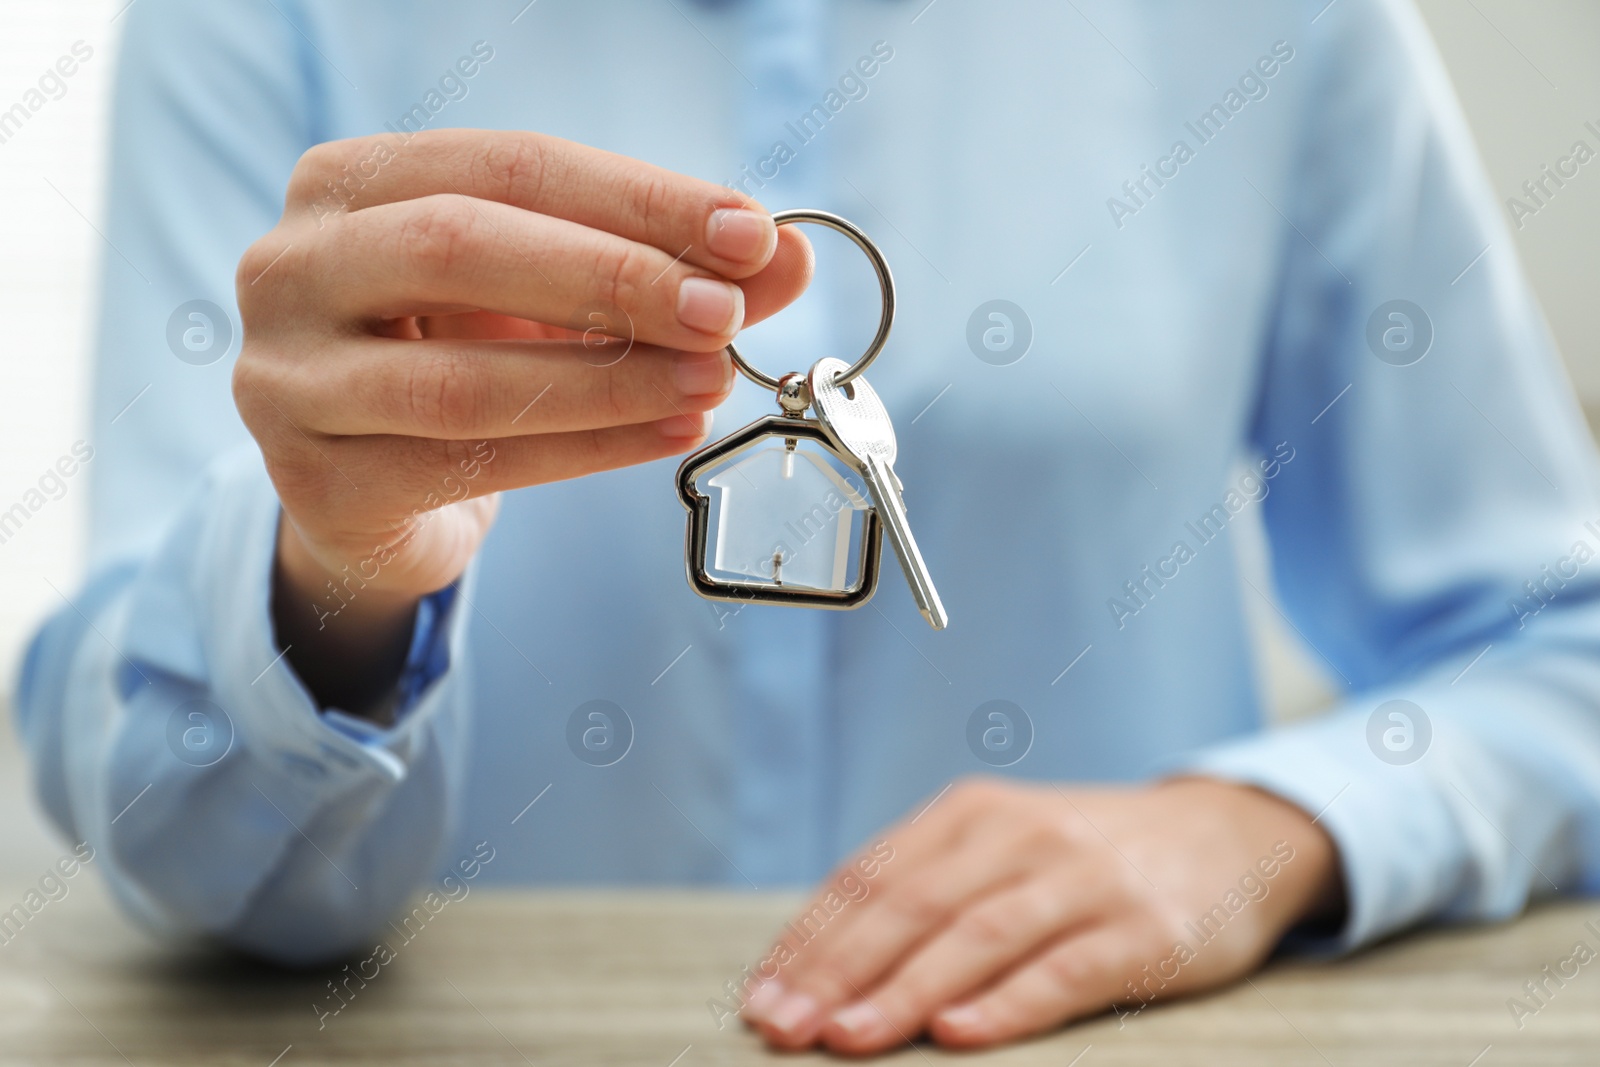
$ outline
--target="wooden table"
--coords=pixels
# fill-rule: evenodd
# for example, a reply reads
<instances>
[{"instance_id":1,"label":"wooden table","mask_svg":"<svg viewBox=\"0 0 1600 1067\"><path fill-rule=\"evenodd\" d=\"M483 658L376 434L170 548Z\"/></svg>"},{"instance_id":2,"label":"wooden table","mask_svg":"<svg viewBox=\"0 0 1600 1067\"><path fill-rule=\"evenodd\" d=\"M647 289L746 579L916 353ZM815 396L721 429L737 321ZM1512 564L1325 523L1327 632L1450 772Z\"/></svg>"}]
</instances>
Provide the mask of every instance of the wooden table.
<instances>
[{"instance_id":1,"label":"wooden table","mask_svg":"<svg viewBox=\"0 0 1600 1067\"><path fill-rule=\"evenodd\" d=\"M512 893L480 889L445 908L396 952L338 1013L319 1019L338 969L291 975L154 943L116 914L97 885L80 877L64 900L47 905L0 953L0 1064L144 1065L474 1064L678 1067L765 1062L823 1062L826 1056L771 1057L739 1026L718 1030L706 1003L761 948L794 901L787 897L678 892ZM1600 949L1586 922L1600 919L1600 902L1547 906L1515 924L1497 928L1425 933L1335 965L1278 965L1249 983L1207 998L1151 1008L1127 1022L1108 1016L987 1055L955 1057L923 1044L886 1058L908 1064L959 1059L962 1063L1091 1067L1106 1065L1407 1065L1593 1064L1600 1061L1600 958L1582 968L1518 1029L1506 1004L1530 977L1570 956L1577 940Z\"/></svg>"}]
</instances>

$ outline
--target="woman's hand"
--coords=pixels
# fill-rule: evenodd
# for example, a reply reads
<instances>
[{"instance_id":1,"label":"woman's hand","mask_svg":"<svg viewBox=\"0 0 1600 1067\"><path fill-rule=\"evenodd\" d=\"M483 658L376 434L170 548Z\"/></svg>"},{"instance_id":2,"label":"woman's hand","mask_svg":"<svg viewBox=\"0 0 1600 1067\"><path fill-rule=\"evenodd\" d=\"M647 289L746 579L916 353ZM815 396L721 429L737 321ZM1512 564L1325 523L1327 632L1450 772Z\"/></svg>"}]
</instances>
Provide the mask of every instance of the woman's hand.
<instances>
[{"instance_id":1,"label":"woman's hand","mask_svg":"<svg viewBox=\"0 0 1600 1067\"><path fill-rule=\"evenodd\" d=\"M1301 810L1258 789L1187 777L1136 789L1072 788L984 779L961 782L921 812L888 830L865 866L859 857L844 865L785 932L743 1014L773 1046L795 1049L821 1044L839 1053L864 1054L885 1050L927 1033L946 1046L977 1047L1020 1038L1120 1004L1136 1006L1232 982L1259 966L1290 927L1307 918L1336 918L1343 904L1332 840ZM827 899L836 881L868 889Z\"/></svg>"},{"instance_id":2,"label":"woman's hand","mask_svg":"<svg viewBox=\"0 0 1600 1067\"><path fill-rule=\"evenodd\" d=\"M576 477L687 451L704 437L707 411L727 396L734 378L724 347L741 327L775 312L803 292L811 271L811 248L793 228L780 233L764 208L729 189L558 138L523 132L438 130L405 137L387 134L320 145L303 156L291 177L281 222L243 255L236 278L245 338L233 380L236 404L262 452L283 507L273 605L279 640L314 693L351 711L385 692L400 664L417 599L456 580L488 532L499 490Z\"/></svg>"}]
</instances>

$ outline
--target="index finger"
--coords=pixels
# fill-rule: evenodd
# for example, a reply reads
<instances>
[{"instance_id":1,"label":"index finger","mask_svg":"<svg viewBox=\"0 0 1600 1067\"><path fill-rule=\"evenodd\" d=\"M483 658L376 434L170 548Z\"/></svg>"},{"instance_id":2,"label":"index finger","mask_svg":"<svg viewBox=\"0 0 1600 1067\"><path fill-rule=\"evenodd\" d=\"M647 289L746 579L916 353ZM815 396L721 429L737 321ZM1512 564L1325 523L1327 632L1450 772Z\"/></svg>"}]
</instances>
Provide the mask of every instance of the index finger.
<instances>
[{"instance_id":1,"label":"index finger","mask_svg":"<svg viewBox=\"0 0 1600 1067\"><path fill-rule=\"evenodd\" d=\"M440 129L408 135L380 134L316 145L301 157L290 180L287 195L289 213L298 205L318 228L336 223L340 213L447 192L494 201L563 219L656 247L672 256L734 280L751 276L766 266L777 246L776 226L761 204L733 189L590 146L531 131Z\"/></svg>"}]
</instances>

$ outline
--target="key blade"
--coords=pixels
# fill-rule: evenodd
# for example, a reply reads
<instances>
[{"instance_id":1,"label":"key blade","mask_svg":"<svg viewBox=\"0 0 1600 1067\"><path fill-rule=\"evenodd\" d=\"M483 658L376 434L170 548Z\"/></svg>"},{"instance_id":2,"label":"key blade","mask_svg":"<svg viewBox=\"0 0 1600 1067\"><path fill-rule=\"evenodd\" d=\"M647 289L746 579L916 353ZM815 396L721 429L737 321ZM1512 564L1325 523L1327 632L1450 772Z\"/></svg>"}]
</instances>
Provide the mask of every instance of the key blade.
<instances>
[{"instance_id":1,"label":"key blade","mask_svg":"<svg viewBox=\"0 0 1600 1067\"><path fill-rule=\"evenodd\" d=\"M877 394L862 375L843 386L836 381L849 365L827 356L816 363L807 377L819 423L851 464L862 474L921 614L935 630L945 629L948 618L909 526L899 479L893 468L898 448L892 421Z\"/></svg>"},{"instance_id":2,"label":"key blade","mask_svg":"<svg viewBox=\"0 0 1600 1067\"><path fill-rule=\"evenodd\" d=\"M898 489L898 480L891 467L875 455L868 454L861 470L920 613L935 631L947 628L948 617L914 537L911 532L902 497Z\"/></svg>"}]
</instances>

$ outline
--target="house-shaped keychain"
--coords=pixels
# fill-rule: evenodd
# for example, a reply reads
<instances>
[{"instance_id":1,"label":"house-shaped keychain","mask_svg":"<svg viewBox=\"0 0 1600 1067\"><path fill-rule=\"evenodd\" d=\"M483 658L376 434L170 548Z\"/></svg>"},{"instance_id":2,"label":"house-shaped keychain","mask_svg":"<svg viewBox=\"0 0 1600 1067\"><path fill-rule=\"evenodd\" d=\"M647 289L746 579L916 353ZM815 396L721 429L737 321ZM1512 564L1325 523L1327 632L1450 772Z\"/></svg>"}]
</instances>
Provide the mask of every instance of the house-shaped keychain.
<instances>
[{"instance_id":1,"label":"house-shaped keychain","mask_svg":"<svg viewBox=\"0 0 1600 1067\"><path fill-rule=\"evenodd\" d=\"M843 609L858 607L875 594L885 522L920 612L935 629L943 629L947 618L906 520L899 480L892 469L898 449L887 411L862 374L884 346L894 319L894 278L877 246L855 224L826 211L796 209L773 214L774 224L805 222L823 225L849 238L869 257L882 291L882 317L867 350L852 365L825 355L806 373L792 372L777 379L753 367L731 342L725 348L735 367L751 381L774 392L782 415L769 415L690 455L678 468L678 497L689 513L686 541L686 570L692 589L707 599ZM807 440L863 478L872 495L869 503L828 460L798 449ZM698 483L710 472L706 485L718 496L714 524L711 497ZM859 547L853 551L851 531L859 527ZM857 560L854 579L849 578L851 558Z\"/></svg>"},{"instance_id":2,"label":"house-shaped keychain","mask_svg":"<svg viewBox=\"0 0 1600 1067\"><path fill-rule=\"evenodd\" d=\"M769 580L778 585L818 590L843 591L847 586L854 515L871 507L848 481L824 460L807 451L788 448L774 439L770 446L756 448L706 482L718 492L712 532L713 567L720 572Z\"/></svg>"},{"instance_id":3,"label":"house-shaped keychain","mask_svg":"<svg viewBox=\"0 0 1600 1067\"><path fill-rule=\"evenodd\" d=\"M678 495L689 512L687 566L690 583L700 595L714 599L838 608L856 607L870 598L876 589L882 534L881 520L869 501L827 460L797 447L801 440L811 440L831 451L828 439L816 421L788 416L767 416L694 455L679 469ZM849 578L853 542L859 545L855 580ZM715 505L698 483L710 471L704 485L715 494Z\"/></svg>"}]
</instances>

